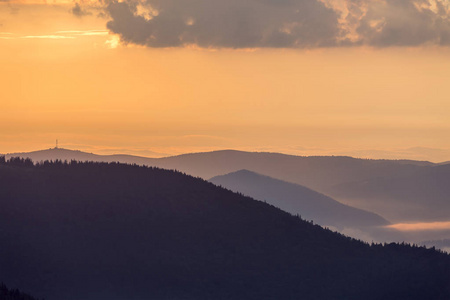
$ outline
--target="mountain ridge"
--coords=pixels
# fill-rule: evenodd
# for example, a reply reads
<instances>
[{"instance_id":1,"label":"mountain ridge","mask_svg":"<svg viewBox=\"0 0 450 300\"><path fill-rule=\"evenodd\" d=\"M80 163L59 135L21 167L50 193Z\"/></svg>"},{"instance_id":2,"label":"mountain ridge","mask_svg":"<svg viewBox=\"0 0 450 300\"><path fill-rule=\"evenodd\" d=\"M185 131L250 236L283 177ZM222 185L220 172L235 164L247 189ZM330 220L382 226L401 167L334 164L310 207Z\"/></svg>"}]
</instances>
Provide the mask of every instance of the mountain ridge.
<instances>
[{"instance_id":1,"label":"mountain ridge","mask_svg":"<svg viewBox=\"0 0 450 300\"><path fill-rule=\"evenodd\" d=\"M118 161L124 163L133 163L179 170L186 173L206 179L236 171L242 169L246 169L286 181L306 186L318 190L347 181L373 177L371 173L382 174L389 171L395 175L397 173L402 174L418 168L435 165L434 163L409 160L375 160L361 159L344 156L298 156L279 153L263 152L249 152L234 150L223 150L208 152L192 153L160 158L150 158L129 155L126 160L120 160L120 155L110 155L106 156L78 151L59 148L54 148L35 152L6 154L6 158L15 157L30 158L36 161L58 159L62 159L64 154L70 154L65 157L66 160L77 159L85 160L90 159L94 161L111 162ZM307 169L311 172L307 177L304 173Z\"/></svg>"},{"instance_id":2,"label":"mountain ridge","mask_svg":"<svg viewBox=\"0 0 450 300\"><path fill-rule=\"evenodd\" d=\"M424 166L444 164L450 163L449 161L436 163L424 160L400 159L381 159L361 158L345 155L310 155L306 156L300 155L288 154L276 152L258 151L246 151L231 149L227 149L210 151L186 153L175 155L169 155L165 154L161 157L155 157L116 153L114 154L97 154L80 150L67 149L59 147L45 149L23 152L17 152L2 154L8 158L15 157L31 158L35 155L41 153L46 153L50 154L49 158L53 155L52 151L63 151L68 154L73 153L77 153L85 155L92 155L92 156L109 158L122 156L125 157L130 157L140 159L160 160L171 159L210 154L230 153L249 154L263 154L276 155L281 157L302 158L344 158L367 161L379 161L377 162L387 161L405 164L424 165Z\"/></svg>"},{"instance_id":3,"label":"mountain ridge","mask_svg":"<svg viewBox=\"0 0 450 300\"><path fill-rule=\"evenodd\" d=\"M63 149L52 149L43 151L21 154L20 157L30 157L35 161L58 159L89 161L116 162L152 166L161 168L178 170L188 174L206 179L244 169L284 181L301 185L327 195L344 204L376 213L385 217L392 222L402 222L406 221L401 212L403 204L411 198L406 189L403 193L395 192L396 197L387 196L391 188L387 189L382 185L373 185L374 190L359 187L358 182L376 182L379 178L393 182L400 182L413 178L418 174L424 178L424 182L431 182L430 174L439 167L446 167L450 166L407 160L370 160L339 156L335 157L320 156L308 157L262 152L245 152L234 150L224 150L212 152L185 154L177 156L161 158L150 158L130 156L104 156ZM429 206L425 198L421 199L416 198L422 191L417 191L413 196L427 219L442 218L450 211L450 207L436 208ZM449 193L444 186L437 186L435 190L431 190L431 185L418 184L413 181L403 184L404 187L412 186L416 190L421 186L441 198L438 203L445 203L445 195ZM410 221L415 221L419 216L416 211L412 211L415 217ZM10 153L7 158L18 155ZM411 203L411 209L417 204ZM446 180L445 177L438 180Z\"/></svg>"},{"instance_id":4,"label":"mountain ridge","mask_svg":"<svg viewBox=\"0 0 450 300\"><path fill-rule=\"evenodd\" d=\"M304 218L315 222L323 226L332 226L342 230L345 227L361 227L384 226L391 224L379 215L343 204L321 193L300 185L290 183L244 169L224 175L214 177L208 180L218 185L268 203L280 208L292 214L299 214Z\"/></svg>"},{"instance_id":5,"label":"mountain ridge","mask_svg":"<svg viewBox=\"0 0 450 300\"><path fill-rule=\"evenodd\" d=\"M4 242L0 250L0 279L4 279L9 286L20 286L34 295L48 299L83 300L110 299L114 300L171 299L221 299L289 299L294 298L317 299L447 299L450 295L450 256L433 250L397 244L370 245L325 229L282 211L270 205L226 190L203 180L174 171L113 163L76 163L48 162L36 165L27 160L13 159L8 162L0 162L0 237Z\"/></svg>"}]
</instances>

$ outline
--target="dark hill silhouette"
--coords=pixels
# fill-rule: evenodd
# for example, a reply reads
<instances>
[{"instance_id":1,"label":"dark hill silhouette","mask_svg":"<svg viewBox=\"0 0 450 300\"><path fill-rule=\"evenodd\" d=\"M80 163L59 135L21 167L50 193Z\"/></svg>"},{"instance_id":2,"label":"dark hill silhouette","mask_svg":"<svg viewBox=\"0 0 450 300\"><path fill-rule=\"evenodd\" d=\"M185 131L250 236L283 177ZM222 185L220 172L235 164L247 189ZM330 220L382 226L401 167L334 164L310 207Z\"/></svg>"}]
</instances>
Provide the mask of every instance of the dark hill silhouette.
<instances>
[{"instance_id":1,"label":"dark hill silhouette","mask_svg":"<svg viewBox=\"0 0 450 300\"><path fill-rule=\"evenodd\" d=\"M435 247L450 253L450 239L442 239L438 240L433 240L423 241L419 244L421 245L424 245L428 247Z\"/></svg>"},{"instance_id":2,"label":"dark hill silhouette","mask_svg":"<svg viewBox=\"0 0 450 300\"><path fill-rule=\"evenodd\" d=\"M405 245L391 244L372 246L324 229L269 205L218 187L208 182L173 171L117 164L93 163L46 163L35 166L29 161L15 159L8 163L0 162L0 279L10 286L19 286L35 295L51 300L146 299L354 299L450 299L450 256L437 251Z\"/></svg>"},{"instance_id":3,"label":"dark hill silhouette","mask_svg":"<svg viewBox=\"0 0 450 300\"><path fill-rule=\"evenodd\" d=\"M187 154L163 158L150 158L118 155L106 156L90 154L82 152L63 149L51 149L40 151L19 154L20 157L29 157L35 161L58 159L69 160L112 162L116 161L126 163L160 167L160 168L173 169L206 179L244 169L285 181L301 185L327 195L344 204L376 213L387 218L390 222L427 221L446 219L450 212L450 206L448 200L449 191L447 182L450 177L445 172L437 171L450 166L410 160L377 160L359 159L348 157L309 157L295 156L276 153L263 153L228 150L200 153ZM440 185L435 182L445 182Z\"/></svg>"},{"instance_id":4,"label":"dark hill silhouette","mask_svg":"<svg viewBox=\"0 0 450 300\"><path fill-rule=\"evenodd\" d=\"M220 176L213 177L209 181L215 184L268 203L280 208L295 215L300 214L305 220L312 220L320 225L327 226L331 226L341 229L348 227L359 228L363 228L388 225L390 223L378 215L370 212L358 209L342 204L335 200L329 197L305 187L279 180L252 172L247 170L240 170L240 171Z\"/></svg>"},{"instance_id":5,"label":"dark hill silhouette","mask_svg":"<svg viewBox=\"0 0 450 300\"><path fill-rule=\"evenodd\" d=\"M41 150L30 152L7 154L6 159L13 157L29 158L36 162L58 160L65 161L65 160L69 161L73 160L80 161L111 162L119 162L131 164L149 165L153 164L154 158L142 157L138 156L118 154L110 155L100 155L76 150L72 150L60 148L50 148L52 149Z\"/></svg>"},{"instance_id":6,"label":"dark hill silhouette","mask_svg":"<svg viewBox=\"0 0 450 300\"><path fill-rule=\"evenodd\" d=\"M0 283L0 300L38 300L27 294L23 293L17 289L9 289L2 283Z\"/></svg>"},{"instance_id":7,"label":"dark hill silhouette","mask_svg":"<svg viewBox=\"0 0 450 300\"><path fill-rule=\"evenodd\" d=\"M450 165L447 164L420 169L403 176L393 176L390 174L381 177L340 184L329 189L328 193L349 203L354 203L359 206L386 215L390 220L399 222L404 221L448 221L450 210Z\"/></svg>"}]
</instances>

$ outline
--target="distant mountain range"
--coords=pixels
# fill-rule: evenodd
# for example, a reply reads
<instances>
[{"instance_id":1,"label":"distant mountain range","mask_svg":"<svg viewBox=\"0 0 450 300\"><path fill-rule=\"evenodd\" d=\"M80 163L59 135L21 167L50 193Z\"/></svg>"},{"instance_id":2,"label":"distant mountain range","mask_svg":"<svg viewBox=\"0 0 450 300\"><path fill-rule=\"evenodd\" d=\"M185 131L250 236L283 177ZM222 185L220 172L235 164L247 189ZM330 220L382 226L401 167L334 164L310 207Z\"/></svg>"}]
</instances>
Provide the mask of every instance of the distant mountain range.
<instances>
[{"instance_id":1,"label":"distant mountain range","mask_svg":"<svg viewBox=\"0 0 450 300\"><path fill-rule=\"evenodd\" d=\"M329 197L305 187L258 174L247 170L241 170L229 174L213 177L209 181L215 184L271 204L295 215L300 214L305 220L313 220L319 224L325 226L331 226L341 230L347 227L365 229L376 226L384 226L390 224L385 219L373 213L355 208L342 204L335 200Z\"/></svg>"},{"instance_id":2,"label":"distant mountain range","mask_svg":"<svg viewBox=\"0 0 450 300\"><path fill-rule=\"evenodd\" d=\"M230 150L188 154L162 158L149 158L126 155L114 155L104 156L63 149L49 149L35 152L8 154L7 157L19 156L24 157L29 157L35 161L58 159L65 160L70 160L111 162L116 161L126 163L153 166L169 169L175 169L188 174L206 179L238 171L244 169L285 181L301 185L327 195L345 204L379 214L392 222L445 220L450 213L449 197L450 193L449 174L450 164L436 164L422 161L402 160L377 160L357 159L349 157L309 157L295 156L276 153L245 152Z\"/></svg>"},{"instance_id":3,"label":"distant mountain range","mask_svg":"<svg viewBox=\"0 0 450 300\"><path fill-rule=\"evenodd\" d=\"M32 152L7 154L6 158L16 157L30 158L36 162L40 161L57 159L62 160L69 160L111 162L133 163L179 170L186 173L206 179L244 169L263 174L279 179L303 185L318 190L331 187L338 184L379 177L388 174L392 176L400 176L409 174L413 171L426 167L436 166L429 162L406 160L377 160L357 159L349 157L321 156L311 157L296 156L277 153L255 152L248 152L229 150L187 154L161 158L151 158L128 155L99 155L78 151L59 148L53 148Z\"/></svg>"},{"instance_id":4,"label":"distant mountain range","mask_svg":"<svg viewBox=\"0 0 450 300\"><path fill-rule=\"evenodd\" d=\"M44 163L36 166L26 160L14 159L9 162L0 162L0 278L9 286L18 286L36 296L52 300L94 300L103 299L118 300L165 299L202 300L243 299L250 300L279 299L363 299L367 300L378 299L450 299L450 256L434 250L397 244L369 245L322 228L265 203L229 191L198 178L167 170L118 164L92 163Z\"/></svg>"},{"instance_id":5,"label":"distant mountain range","mask_svg":"<svg viewBox=\"0 0 450 300\"><path fill-rule=\"evenodd\" d=\"M383 215L391 220L412 222L410 221L448 221L450 214L450 164L426 167L417 169L401 176L397 176L387 173L383 176L343 183L327 189L327 193L339 199L345 199L346 203L354 204L372 211L383 212Z\"/></svg>"}]
</instances>

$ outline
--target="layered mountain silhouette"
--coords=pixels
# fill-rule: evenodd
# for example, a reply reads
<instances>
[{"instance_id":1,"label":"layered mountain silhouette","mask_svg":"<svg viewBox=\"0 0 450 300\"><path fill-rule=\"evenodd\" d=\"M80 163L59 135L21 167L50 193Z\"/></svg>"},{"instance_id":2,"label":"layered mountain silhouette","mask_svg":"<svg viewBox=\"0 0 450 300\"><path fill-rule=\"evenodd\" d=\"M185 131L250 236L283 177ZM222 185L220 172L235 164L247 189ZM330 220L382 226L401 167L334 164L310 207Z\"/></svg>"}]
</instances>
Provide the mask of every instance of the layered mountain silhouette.
<instances>
[{"instance_id":1,"label":"layered mountain silhouette","mask_svg":"<svg viewBox=\"0 0 450 300\"><path fill-rule=\"evenodd\" d=\"M323 157L309 157L295 156L276 153L263 153L228 150L190 154L161 158L150 158L118 155L104 156L62 149L51 149L27 153L11 154L6 157L20 156L25 158L29 157L35 161L59 159L64 160L96 161L111 162L116 161L126 163L160 167L160 168L173 169L206 179L244 169L285 181L301 185L325 194L345 204L379 214L393 222L438 220L447 218L450 212L448 197L450 191L448 183L450 164L436 164L428 162L407 160L372 160L333 156Z\"/></svg>"},{"instance_id":2,"label":"layered mountain silhouette","mask_svg":"<svg viewBox=\"0 0 450 300\"><path fill-rule=\"evenodd\" d=\"M410 174L425 167L434 166L435 164L428 162L405 160L377 160L357 159L349 157L327 156L310 157L296 156L277 153L253 152L248 152L229 150L187 154L176 156L160 158L150 158L127 155L100 155L58 148L25 153L15 153L6 155L7 158L15 157L30 158L36 162L48 160L67 160L115 162L153 166L169 169L175 169L188 174L206 179L244 169L290 182L300 184L319 191L329 188L338 184L374 178L386 175L395 176L401 176Z\"/></svg>"},{"instance_id":3,"label":"layered mountain silhouette","mask_svg":"<svg viewBox=\"0 0 450 300\"><path fill-rule=\"evenodd\" d=\"M388 175L395 176L402 176L423 168L435 165L433 163L407 160L377 160L357 159L349 157L327 156L307 157L273 153L246 152L229 150L202 153L186 154L178 156L162 158L157 160L154 165L160 167L179 170L186 173L206 179L244 169L282 180L302 185L320 192L338 184Z\"/></svg>"},{"instance_id":4,"label":"layered mountain silhouette","mask_svg":"<svg viewBox=\"0 0 450 300\"><path fill-rule=\"evenodd\" d=\"M355 203L360 207L364 207L376 212L383 213L391 220L400 221L448 221L450 209L450 164L434 166L418 169L413 172L399 176L394 176L390 174L374 178L339 184L327 190L329 194L350 203Z\"/></svg>"},{"instance_id":5,"label":"layered mountain silhouette","mask_svg":"<svg viewBox=\"0 0 450 300\"><path fill-rule=\"evenodd\" d=\"M209 181L215 184L271 204L295 215L298 214L307 220L312 220L320 225L334 227L338 229L343 229L347 227L360 228L365 228L377 226L384 226L390 224L385 219L373 213L345 205L327 196L300 185L290 183L259 174L246 170L241 170L229 174L213 177Z\"/></svg>"},{"instance_id":6,"label":"layered mountain silhouette","mask_svg":"<svg viewBox=\"0 0 450 300\"><path fill-rule=\"evenodd\" d=\"M118 164L94 163L45 163L35 166L31 161L14 159L9 162L0 161L0 269L0 278L9 286L18 286L36 296L50 300L147 299L407 299L450 299L450 256L434 250L397 244L369 245L322 228L267 204L216 186L206 181L169 170Z\"/></svg>"}]
</instances>

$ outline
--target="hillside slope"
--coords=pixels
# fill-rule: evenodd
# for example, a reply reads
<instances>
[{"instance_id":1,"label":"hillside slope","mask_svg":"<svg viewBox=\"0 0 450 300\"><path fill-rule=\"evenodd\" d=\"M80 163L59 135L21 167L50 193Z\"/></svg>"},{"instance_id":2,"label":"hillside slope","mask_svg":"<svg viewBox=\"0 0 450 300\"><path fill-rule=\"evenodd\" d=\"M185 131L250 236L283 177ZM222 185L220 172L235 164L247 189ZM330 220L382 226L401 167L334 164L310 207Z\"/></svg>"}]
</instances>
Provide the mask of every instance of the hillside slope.
<instances>
[{"instance_id":1,"label":"hillside slope","mask_svg":"<svg viewBox=\"0 0 450 300\"><path fill-rule=\"evenodd\" d=\"M213 177L209 181L215 184L271 204L295 215L300 214L305 220L312 220L317 223L324 226L331 226L341 229L348 227L362 228L387 225L390 223L378 215L370 212L358 209L342 204L335 200L325 195L321 194L303 186L286 182L262 175L246 170L241 170L236 172L220 176Z\"/></svg>"},{"instance_id":2,"label":"hillside slope","mask_svg":"<svg viewBox=\"0 0 450 300\"><path fill-rule=\"evenodd\" d=\"M18 286L37 296L52 300L76 300L211 299L450 299L450 256L436 251L396 244L371 246L329 231L293 216L269 205L215 186L208 182L172 171L116 164L84 163L47 163L37 166L17 159L7 163L0 163L0 238L0 279L10 286Z\"/></svg>"},{"instance_id":3,"label":"hillside slope","mask_svg":"<svg viewBox=\"0 0 450 300\"><path fill-rule=\"evenodd\" d=\"M7 154L7 158L15 157L30 158L36 162L48 160L68 160L104 162L117 162L158 167L168 169L173 169L206 179L244 169L285 181L298 184L328 195L342 203L379 214L392 221L440 220L445 219L450 211L447 200L450 193L446 183L449 177L447 173L435 170L448 170L450 165L442 165L419 161L405 160L370 160L347 157L307 157L287 155L278 153L263 153L228 150L188 154L170 157L158 158L151 158L128 155L101 155L58 148L24 153ZM438 181L444 181L444 184L436 185Z\"/></svg>"}]
</instances>

